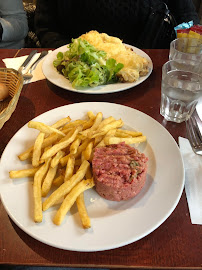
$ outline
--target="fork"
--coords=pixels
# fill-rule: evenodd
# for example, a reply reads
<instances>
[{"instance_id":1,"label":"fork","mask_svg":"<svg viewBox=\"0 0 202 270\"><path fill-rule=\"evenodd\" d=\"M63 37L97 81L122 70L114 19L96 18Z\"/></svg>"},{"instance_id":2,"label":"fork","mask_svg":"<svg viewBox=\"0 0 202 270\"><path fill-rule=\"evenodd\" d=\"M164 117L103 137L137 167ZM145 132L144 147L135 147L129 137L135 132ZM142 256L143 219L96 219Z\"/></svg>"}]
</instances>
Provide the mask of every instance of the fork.
<instances>
[{"instance_id":1,"label":"fork","mask_svg":"<svg viewBox=\"0 0 202 270\"><path fill-rule=\"evenodd\" d=\"M202 155L202 136L198 125L196 120L195 116L192 115L186 122L186 126L187 136L191 145L191 146L193 150L196 154Z\"/></svg>"},{"instance_id":2,"label":"fork","mask_svg":"<svg viewBox=\"0 0 202 270\"><path fill-rule=\"evenodd\" d=\"M36 60L30 67L28 71L24 74L23 73L23 78L26 80L31 79L33 76L31 72L32 72L32 68L36 65L36 63L48 54L48 51L42 51L40 55Z\"/></svg>"}]
</instances>

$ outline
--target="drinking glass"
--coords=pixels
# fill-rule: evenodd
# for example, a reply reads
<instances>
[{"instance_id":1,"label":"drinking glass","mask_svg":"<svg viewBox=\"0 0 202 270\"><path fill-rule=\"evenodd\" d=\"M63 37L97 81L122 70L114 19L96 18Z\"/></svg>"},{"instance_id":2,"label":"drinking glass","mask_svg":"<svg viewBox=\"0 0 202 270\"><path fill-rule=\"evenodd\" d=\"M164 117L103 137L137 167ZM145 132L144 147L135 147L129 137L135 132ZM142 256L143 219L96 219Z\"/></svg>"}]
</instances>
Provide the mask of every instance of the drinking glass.
<instances>
[{"instance_id":1,"label":"drinking glass","mask_svg":"<svg viewBox=\"0 0 202 270\"><path fill-rule=\"evenodd\" d=\"M202 63L202 43L201 39L191 38L177 38L171 42L170 47L169 60L173 60L178 59L192 61L198 61Z\"/></svg>"},{"instance_id":2,"label":"drinking glass","mask_svg":"<svg viewBox=\"0 0 202 270\"><path fill-rule=\"evenodd\" d=\"M197 62L190 66L190 62L180 61L170 60L163 65L162 72L161 97L160 113L167 121L171 121L179 123L185 121L190 117L194 110L199 99L202 95L202 77L200 73L196 73L199 67Z\"/></svg>"}]
</instances>

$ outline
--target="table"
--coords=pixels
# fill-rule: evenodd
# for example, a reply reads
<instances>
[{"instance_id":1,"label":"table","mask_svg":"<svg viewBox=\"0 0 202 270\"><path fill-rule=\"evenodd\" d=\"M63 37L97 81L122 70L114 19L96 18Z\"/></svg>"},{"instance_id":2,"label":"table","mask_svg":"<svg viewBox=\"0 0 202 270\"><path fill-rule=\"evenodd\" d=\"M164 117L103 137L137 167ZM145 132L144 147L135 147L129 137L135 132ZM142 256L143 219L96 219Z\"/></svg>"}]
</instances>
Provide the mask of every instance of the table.
<instances>
[{"instance_id":1,"label":"table","mask_svg":"<svg viewBox=\"0 0 202 270\"><path fill-rule=\"evenodd\" d=\"M183 192L182 196L176 208L167 220L158 228L153 232L144 238L136 242L123 247L111 250L91 253L85 252L64 251L53 247L48 246L32 238L15 225L13 221L9 218L1 202L0 203L0 264L23 265L55 266L76 267L96 267L118 269L202 269L201 244L201 240L202 226L191 224L185 192ZM9 121L3 127L0 132L0 156L7 144L14 134L26 123L33 118L51 109L61 106L78 102L96 101L117 103L131 107L141 111L151 116L165 127L177 141L179 136L186 136L185 123L178 124L166 122L159 113L161 74L162 65L168 60L168 50L157 50L144 50L152 59L154 66L154 70L148 79L143 83L133 88L123 92L101 95L88 95L66 91L55 86L46 80L43 80L30 84L24 86L16 109ZM25 55L29 53L31 49L12 50L4 49L0 49L0 59L11 57ZM4 68L4 63L0 60L0 66Z\"/></svg>"}]
</instances>

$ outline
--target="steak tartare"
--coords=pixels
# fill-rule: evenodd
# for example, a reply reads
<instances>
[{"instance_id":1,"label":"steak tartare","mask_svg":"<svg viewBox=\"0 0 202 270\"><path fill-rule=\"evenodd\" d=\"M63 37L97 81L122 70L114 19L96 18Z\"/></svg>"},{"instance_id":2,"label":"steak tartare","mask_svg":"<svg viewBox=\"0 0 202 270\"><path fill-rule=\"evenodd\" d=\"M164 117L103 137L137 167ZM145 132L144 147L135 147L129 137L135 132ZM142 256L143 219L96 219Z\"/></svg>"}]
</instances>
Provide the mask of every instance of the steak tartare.
<instances>
[{"instance_id":1,"label":"steak tartare","mask_svg":"<svg viewBox=\"0 0 202 270\"><path fill-rule=\"evenodd\" d=\"M93 174L95 185L96 190L98 194L108 200L116 201L127 200L133 197L139 193L145 183L147 171L147 164L148 158L142 153L141 153L136 149L124 143L122 143L109 145L104 147L96 148L95 149L92 162Z\"/></svg>"}]
</instances>

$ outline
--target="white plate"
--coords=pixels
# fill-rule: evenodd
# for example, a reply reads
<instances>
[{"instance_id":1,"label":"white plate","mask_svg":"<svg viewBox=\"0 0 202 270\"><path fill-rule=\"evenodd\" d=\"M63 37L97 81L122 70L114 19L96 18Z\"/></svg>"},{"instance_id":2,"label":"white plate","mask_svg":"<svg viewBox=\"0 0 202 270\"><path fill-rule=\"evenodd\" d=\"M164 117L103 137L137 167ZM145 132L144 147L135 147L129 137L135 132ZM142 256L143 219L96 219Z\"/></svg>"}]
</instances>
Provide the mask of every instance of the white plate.
<instances>
[{"instance_id":1,"label":"white plate","mask_svg":"<svg viewBox=\"0 0 202 270\"><path fill-rule=\"evenodd\" d=\"M32 180L25 179L9 179L9 171L26 168L27 164L18 160L17 155L33 144L33 142L38 132L25 126L20 129L14 136L8 144L2 156L0 166L0 182L1 200L8 214L15 223L25 232L36 239L51 246L67 250L82 251L98 251L111 249L126 245L144 237L153 231L165 221L175 208L181 196L184 184L184 170L181 155L177 144L167 130L156 121L147 115L129 107L111 103L90 102L88 103L80 103L63 106L47 112L35 118L35 120L50 124L65 116L70 115L72 120L85 117L87 111L91 110L95 113L102 111L105 118L111 115L117 119L122 118L125 123L125 128L135 129L143 132L147 136L148 142L142 144L138 147L140 151L145 153L149 158L148 172L145 185L139 194L129 201L115 202L109 201L101 198L94 189L85 191L85 199L89 215L91 219L92 228L88 230L83 230L76 207L71 208L71 213L68 213L60 227L53 224L52 220L57 208L48 209L44 214L43 222L40 224L33 223L33 211Z\"/></svg>"},{"instance_id":2,"label":"white plate","mask_svg":"<svg viewBox=\"0 0 202 270\"><path fill-rule=\"evenodd\" d=\"M48 54L44 60L42 67L43 72L45 77L51 82L61 88L75 92L90 94L103 94L117 92L129 89L130 88L134 87L139 84L146 80L150 75L152 71L153 67L153 64L151 58L143 51L139 49L129 45L126 45L134 50L133 51L149 60L149 72L146 76L140 77L141 78L137 81L133 83L117 83L113 84L103 85L97 87L84 89L82 90L74 89L68 79L67 79L62 75L58 73L56 69L53 65L53 62L57 57L58 52L63 52L67 51L67 45L65 45L53 51L52 53Z\"/></svg>"}]
</instances>

